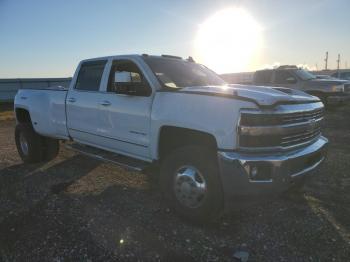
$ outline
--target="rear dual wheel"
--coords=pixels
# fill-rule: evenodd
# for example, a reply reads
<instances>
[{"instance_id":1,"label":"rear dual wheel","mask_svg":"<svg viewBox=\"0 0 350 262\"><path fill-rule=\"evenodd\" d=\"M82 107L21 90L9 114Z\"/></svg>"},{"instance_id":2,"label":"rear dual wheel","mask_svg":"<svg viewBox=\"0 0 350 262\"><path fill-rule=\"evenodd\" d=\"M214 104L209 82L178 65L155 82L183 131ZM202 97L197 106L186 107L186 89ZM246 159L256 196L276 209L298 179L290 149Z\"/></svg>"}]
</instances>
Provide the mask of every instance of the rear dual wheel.
<instances>
[{"instance_id":1,"label":"rear dual wheel","mask_svg":"<svg viewBox=\"0 0 350 262\"><path fill-rule=\"evenodd\" d=\"M45 161L49 161L56 157L58 153L59 149L59 144L58 140L42 136L36 133L32 127L31 123L20 123L16 125L15 134L15 140L18 152L20 156L25 163L35 163Z\"/></svg>"}]
</instances>

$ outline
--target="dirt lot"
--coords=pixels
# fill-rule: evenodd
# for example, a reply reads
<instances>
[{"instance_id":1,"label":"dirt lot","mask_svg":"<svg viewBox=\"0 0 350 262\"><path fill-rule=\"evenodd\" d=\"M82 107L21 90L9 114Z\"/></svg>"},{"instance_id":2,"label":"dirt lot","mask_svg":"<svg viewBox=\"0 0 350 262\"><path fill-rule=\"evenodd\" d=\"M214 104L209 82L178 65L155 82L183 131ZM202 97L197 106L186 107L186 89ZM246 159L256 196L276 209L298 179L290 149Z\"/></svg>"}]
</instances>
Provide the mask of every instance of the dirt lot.
<instances>
[{"instance_id":1,"label":"dirt lot","mask_svg":"<svg viewBox=\"0 0 350 262\"><path fill-rule=\"evenodd\" d=\"M350 106L327 113L324 133L331 141L328 159L319 171L306 183L301 194L291 193L272 201L258 204L244 210L238 210L226 216L219 224L203 226L192 225L176 217L163 202L155 183L144 174L133 173L71 152L62 147L58 158L46 164L24 165L19 158L14 143L14 123L9 112L0 111L0 261L116 261L120 260L165 261L235 261L234 254L241 249L249 254L249 261L349 261L350 249Z\"/></svg>"}]
</instances>

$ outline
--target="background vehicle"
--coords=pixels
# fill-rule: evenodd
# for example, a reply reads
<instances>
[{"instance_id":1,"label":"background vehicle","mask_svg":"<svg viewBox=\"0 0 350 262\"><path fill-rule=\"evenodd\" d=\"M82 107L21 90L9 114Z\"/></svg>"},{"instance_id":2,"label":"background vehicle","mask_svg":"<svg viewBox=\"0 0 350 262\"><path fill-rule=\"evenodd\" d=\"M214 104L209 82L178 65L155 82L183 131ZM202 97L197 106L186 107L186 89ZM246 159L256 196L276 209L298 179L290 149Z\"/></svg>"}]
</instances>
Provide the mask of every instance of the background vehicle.
<instances>
[{"instance_id":1,"label":"background vehicle","mask_svg":"<svg viewBox=\"0 0 350 262\"><path fill-rule=\"evenodd\" d=\"M333 77L344 80L349 80L350 82L350 70L344 69L340 70L339 70L331 75Z\"/></svg>"},{"instance_id":2,"label":"background vehicle","mask_svg":"<svg viewBox=\"0 0 350 262\"><path fill-rule=\"evenodd\" d=\"M315 75L317 79L331 79L335 80L338 79L329 75Z\"/></svg>"},{"instance_id":3,"label":"background vehicle","mask_svg":"<svg viewBox=\"0 0 350 262\"><path fill-rule=\"evenodd\" d=\"M68 89L20 90L15 97L15 109L17 124L15 137L19 153L25 162L37 162L51 159L58 154L59 139L75 141L70 146L77 151L136 170L143 170L151 164L160 165L160 181L165 197L176 211L185 217L195 220L211 219L236 200L246 197L260 197L285 191L294 183L316 168L324 160L327 139L322 136L320 128L324 112L322 103L315 97L293 89L235 85L228 85L212 71L192 61L170 56L129 55L90 59L80 62Z\"/></svg>"},{"instance_id":4,"label":"background vehicle","mask_svg":"<svg viewBox=\"0 0 350 262\"><path fill-rule=\"evenodd\" d=\"M319 97L325 105L340 105L344 102L349 100L349 95L344 91L345 87L346 81L335 79L319 79L311 73L303 69L299 68L295 66L281 66L275 69L269 69L256 71L253 77L253 84L267 86L279 86L291 88L301 90L312 95Z\"/></svg>"}]
</instances>

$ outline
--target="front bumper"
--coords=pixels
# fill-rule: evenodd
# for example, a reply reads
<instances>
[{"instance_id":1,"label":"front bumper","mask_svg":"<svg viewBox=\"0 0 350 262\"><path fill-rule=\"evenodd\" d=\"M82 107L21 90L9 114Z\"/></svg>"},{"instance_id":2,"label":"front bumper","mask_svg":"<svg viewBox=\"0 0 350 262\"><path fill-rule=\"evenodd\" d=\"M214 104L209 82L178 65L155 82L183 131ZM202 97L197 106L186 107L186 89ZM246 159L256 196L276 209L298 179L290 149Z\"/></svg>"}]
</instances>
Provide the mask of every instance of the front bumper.
<instances>
[{"instance_id":1,"label":"front bumper","mask_svg":"<svg viewBox=\"0 0 350 262\"><path fill-rule=\"evenodd\" d=\"M221 179L226 201L256 198L268 195L275 195L284 192L293 185L293 183L300 179L318 167L326 157L326 150L328 142L326 138L321 136L316 142L304 148L277 154L259 154L219 151L218 158ZM264 172L263 179L256 179L258 176L253 177L251 171L253 167L257 167L257 175L259 171Z\"/></svg>"}]
</instances>

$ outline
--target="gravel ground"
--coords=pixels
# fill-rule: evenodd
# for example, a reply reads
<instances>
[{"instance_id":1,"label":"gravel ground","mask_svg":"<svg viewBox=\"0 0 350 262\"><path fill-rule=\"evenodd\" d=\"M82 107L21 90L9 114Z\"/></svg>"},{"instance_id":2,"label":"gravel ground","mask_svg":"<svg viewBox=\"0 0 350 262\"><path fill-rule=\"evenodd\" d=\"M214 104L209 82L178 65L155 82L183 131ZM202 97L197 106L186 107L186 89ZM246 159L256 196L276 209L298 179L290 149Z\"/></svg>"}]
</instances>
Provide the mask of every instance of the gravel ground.
<instances>
[{"instance_id":1,"label":"gravel ground","mask_svg":"<svg viewBox=\"0 0 350 262\"><path fill-rule=\"evenodd\" d=\"M14 144L14 120L0 120L0 261L136 261L238 261L234 256L249 256L248 261L349 261L350 251L350 106L327 113L324 133L331 140L328 158L321 168L306 184L301 192L290 193L268 202L256 204L245 209L236 210L216 224L201 226L189 224L175 216L163 202L156 184L147 175L129 172L117 167L96 161L69 151L62 146L59 157L47 164L24 165L19 158Z\"/></svg>"}]
</instances>

